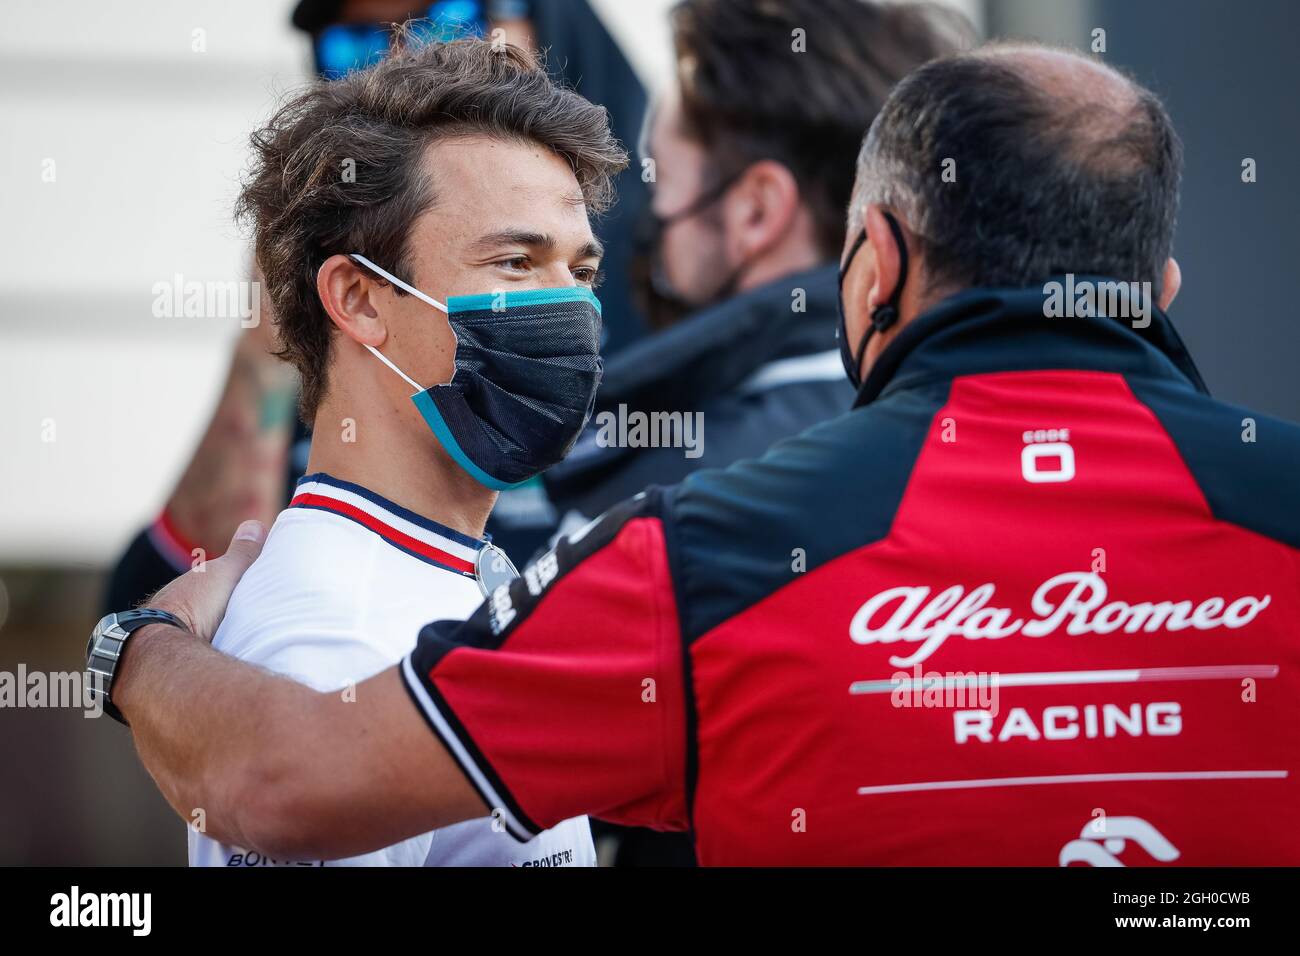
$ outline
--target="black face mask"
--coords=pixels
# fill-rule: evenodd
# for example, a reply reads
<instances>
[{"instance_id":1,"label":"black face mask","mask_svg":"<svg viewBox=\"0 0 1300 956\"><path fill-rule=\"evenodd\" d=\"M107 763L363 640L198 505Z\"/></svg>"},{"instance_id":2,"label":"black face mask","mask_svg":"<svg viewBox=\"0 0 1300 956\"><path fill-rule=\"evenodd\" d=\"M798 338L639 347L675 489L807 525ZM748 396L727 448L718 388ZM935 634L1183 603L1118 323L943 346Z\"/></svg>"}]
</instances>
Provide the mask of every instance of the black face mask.
<instances>
[{"instance_id":1,"label":"black face mask","mask_svg":"<svg viewBox=\"0 0 1300 956\"><path fill-rule=\"evenodd\" d=\"M837 336L841 357L846 374L855 388L860 388L862 383L860 371L861 362L871 335L875 332L885 332L898 320L898 309L908 272L908 252L900 226L892 213L884 212L885 217L899 251L900 261L900 276L890 299L873 310L870 324L864 333L855 351L849 347L843 296L843 284L854 257L867 238L865 225L855 241L839 272L838 283L838 321Z\"/></svg>"},{"instance_id":2,"label":"black face mask","mask_svg":"<svg viewBox=\"0 0 1300 956\"><path fill-rule=\"evenodd\" d=\"M685 208L669 216L658 216L651 207L646 208L634 234L634 255L636 262L633 267L634 282L639 286L637 290L639 304L655 327L666 327L691 312L730 298L734 292L741 269L734 270L705 303L687 302L671 284L662 263L662 241L664 232L673 224L698 215L721 199L742 174L738 173L724 179L700 195Z\"/></svg>"},{"instance_id":3,"label":"black face mask","mask_svg":"<svg viewBox=\"0 0 1300 956\"><path fill-rule=\"evenodd\" d=\"M601 306L590 289L580 286L529 289L451 296L443 304L355 252L351 258L397 287L445 313L456 340L454 373L448 382L425 388L372 346L364 346L415 389L411 400L449 456L485 487L504 491L524 482L560 461L569 452L591 415L603 367L599 353Z\"/></svg>"}]
</instances>

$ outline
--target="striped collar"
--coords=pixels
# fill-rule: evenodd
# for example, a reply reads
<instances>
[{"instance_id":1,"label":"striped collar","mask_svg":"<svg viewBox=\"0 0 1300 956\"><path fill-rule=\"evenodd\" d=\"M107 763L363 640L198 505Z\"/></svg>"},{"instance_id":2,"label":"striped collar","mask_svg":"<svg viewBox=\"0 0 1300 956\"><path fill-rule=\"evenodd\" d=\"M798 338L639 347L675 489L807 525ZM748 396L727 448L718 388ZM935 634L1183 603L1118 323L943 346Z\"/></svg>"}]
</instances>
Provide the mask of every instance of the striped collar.
<instances>
[{"instance_id":1,"label":"striped collar","mask_svg":"<svg viewBox=\"0 0 1300 956\"><path fill-rule=\"evenodd\" d=\"M408 510L358 485L317 472L299 479L289 507L327 511L358 523L401 550L428 563L470 578L475 578L475 557L486 542L463 534Z\"/></svg>"}]
</instances>

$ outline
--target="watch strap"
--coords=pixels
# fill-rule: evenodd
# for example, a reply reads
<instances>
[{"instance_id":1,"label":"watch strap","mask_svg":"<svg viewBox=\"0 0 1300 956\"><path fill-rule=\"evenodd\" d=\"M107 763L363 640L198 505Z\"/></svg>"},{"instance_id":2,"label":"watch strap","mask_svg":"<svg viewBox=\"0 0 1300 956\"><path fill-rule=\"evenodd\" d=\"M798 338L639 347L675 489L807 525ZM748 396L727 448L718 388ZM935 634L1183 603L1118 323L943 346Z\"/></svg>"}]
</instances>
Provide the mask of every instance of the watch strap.
<instances>
[{"instance_id":1,"label":"watch strap","mask_svg":"<svg viewBox=\"0 0 1300 956\"><path fill-rule=\"evenodd\" d=\"M149 624L160 623L186 629L185 623L172 613L157 608L140 608L107 615L96 626L87 645L87 674L91 693L100 698L103 709L107 714L125 725L129 725L111 699L111 689L131 634Z\"/></svg>"}]
</instances>

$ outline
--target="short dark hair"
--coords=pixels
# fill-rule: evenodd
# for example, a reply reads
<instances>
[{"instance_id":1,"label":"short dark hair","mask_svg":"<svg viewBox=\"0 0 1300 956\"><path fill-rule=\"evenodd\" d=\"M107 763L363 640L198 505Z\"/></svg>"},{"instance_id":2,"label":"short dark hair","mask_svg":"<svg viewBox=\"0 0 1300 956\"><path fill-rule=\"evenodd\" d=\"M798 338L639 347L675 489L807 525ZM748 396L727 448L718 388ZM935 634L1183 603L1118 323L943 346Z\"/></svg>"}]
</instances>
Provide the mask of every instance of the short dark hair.
<instances>
[{"instance_id":1,"label":"short dark hair","mask_svg":"<svg viewBox=\"0 0 1300 956\"><path fill-rule=\"evenodd\" d=\"M466 39L401 50L373 67L333 81L320 81L291 99L252 138L254 162L237 207L237 214L254 222L256 255L278 328L283 357L296 366L301 376L301 412L306 419L314 413L325 390L332 326L316 291L316 275L323 262L333 254L360 252L410 282L407 244L411 224L436 201L422 166L424 147L440 139L475 134L540 144L569 162L590 211L600 213L613 201L612 176L626 165L626 154L611 133L605 109L554 83L538 60L521 48L477 39Z\"/></svg>"},{"instance_id":2,"label":"short dark hair","mask_svg":"<svg viewBox=\"0 0 1300 956\"><path fill-rule=\"evenodd\" d=\"M836 256L843 240L843 215L853 187L853 164L862 138L893 85L918 65L963 46L972 33L969 23L953 11L930 4L875 3L858 0L684 0L670 12L687 135L704 146L725 175L764 158L778 161L791 170L814 220L820 254ZM796 40L801 36L805 49L797 53Z\"/></svg>"},{"instance_id":3,"label":"short dark hair","mask_svg":"<svg viewBox=\"0 0 1300 956\"><path fill-rule=\"evenodd\" d=\"M1095 274L1151 283L1158 296L1172 245L1182 165L1182 145L1159 98L1124 75L1129 95L1116 99L1063 90L1045 90L1033 73L1001 53L1029 45L1005 44L941 59L924 66L897 86L865 139L858 163L858 183L850 214L850 229L858 229L866 203L877 202L896 210L912 229L932 285L1031 286L1063 273ZM945 182L945 167L956 175Z\"/></svg>"}]
</instances>

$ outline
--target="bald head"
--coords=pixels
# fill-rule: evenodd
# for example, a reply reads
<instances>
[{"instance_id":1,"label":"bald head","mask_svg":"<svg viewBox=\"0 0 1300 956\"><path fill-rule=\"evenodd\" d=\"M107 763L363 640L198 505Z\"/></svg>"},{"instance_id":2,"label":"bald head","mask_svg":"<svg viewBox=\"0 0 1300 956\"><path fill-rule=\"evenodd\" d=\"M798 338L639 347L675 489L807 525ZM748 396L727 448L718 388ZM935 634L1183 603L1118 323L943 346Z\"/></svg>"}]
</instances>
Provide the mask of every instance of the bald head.
<instances>
[{"instance_id":1,"label":"bald head","mask_svg":"<svg viewBox=\"0 0 1300 956\"><path fill-rule=\"evenodd\" d=\"M928 279L940 286L1030 286L1067 272L1152 282L1157 295L1171 247L1181 169L1181 146L1159 99L1119 72L1078 52L1024 43L997 44L929 63L908 76L890 96L863 143L849 225L856 235L869 202L894 211L915 239Z\"/></svg>"},{"instance_id":2,"label":"bald head","mask_svg":"<svg viewBox=\"0 0 1300 956\"><path fill-rule=\"evenodd\" d=\"M1087 102L1101 104L1114 109L1127 109L1136 102L1137 92L1131 81L1119 72L1097 60L1070 48L1012 42L988 44L970 52L971 58L1001 63L1020 72L1046 94L1077 105Z\"/></svg>"},{"instance_id":3,"label":"bald head","mask_svg":"<svg viewBox=\"0 0 1300 956\"><path fill-rule=\"evenodd\" d=\"M1070 120L1060 124L1059 132L1062 154L1084 165L1091 163L1124 165L1139 159L1124 151L1110 152L1103 147L1121 137L1142 107L1140 91L1130 79L1111 67L1071 49L1019 44L993 44L980 51L978 56L1018 73L1056 115Z\"/></svg>"}]
</instances>

